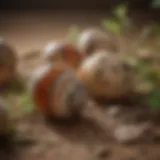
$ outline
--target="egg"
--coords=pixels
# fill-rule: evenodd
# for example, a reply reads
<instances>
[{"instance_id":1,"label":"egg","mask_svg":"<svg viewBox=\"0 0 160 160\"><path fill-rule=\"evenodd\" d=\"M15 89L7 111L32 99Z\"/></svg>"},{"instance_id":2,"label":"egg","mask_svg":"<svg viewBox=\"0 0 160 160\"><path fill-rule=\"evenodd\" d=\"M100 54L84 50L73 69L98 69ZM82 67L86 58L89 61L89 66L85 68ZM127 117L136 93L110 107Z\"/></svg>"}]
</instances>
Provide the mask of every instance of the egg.
<instances>
[{"instance_id":1,"label":"egg","mask_svg":"<svg viewBox=\"0 0 160 160\"><path fill-rule=\"evenodd\" d=\"M108 51L115 52L117 51L117 47L110 34L107 33L109 32L105 32L99 29L95 28L90 28L92 29L87 29L81 32L78 39L77 47L79 51L85 54L85 56L91 55L91 54L97 50L102 49L106 49Z\"/></svg>"},{"instance_id":2,"label":"egg","mask_svg":"<svg viewBox=\"0 0 160 160\"><path fill-rule=\"evenodd\" d=\"M7 105L5 101L1 98L0 99L0 138L2 136L6 136L8 134L10 126L9 123L10 125L9 120L9 114L7 109Z\"/></svg>"},{"instance_id":3,"label":"egg","mask_svg":"<svg viewBox=\"0 0 160 160\"><path fill-rule=\"evenodd\" d=\"M52 42L51 42L45 46L42 52L43 55L45 59L49 62L54 63L52 62L63 61L65 63L66 63L72 67L73 68L77 68L81 62L83 58L83 54L80 53L75 46L70 43L69 43L65 41L54 41Z\"/></svg>"},{"instance_id":4,"label":"egg","mask_svg":"<svg viewBox=\"0 0 160 160\"><path fill-rule=\"evenodd\" d=\"M78 115L83 106L87 101L87 93L81 81L78 79L76 74L74 70L69 66L63 63L59 62L58 63L54 63L53 65L50 64L42 66L34 71L34 74L32 78L31 77L31 82L30 86L35 104L42 114L49 117L58 118L67 118L71 117L75 115Z\"/></svg>"},{"instance_id":5,"label":"egg","mask_svg":"<svg viewBox=\"0 0 160 160\"><path fill-rule=\"evenodd\" d=\"M121 58L108 52L104 51L99 51L99 53L96 53L91 56L90 56L82 63L77 72L78 77L83 83L86 88L90 94L91 95L96 98L99 99L109 100L120 99L129 95L132 91L132 78L129 67L124 62Z\"/></svg>"},{"instance_id":6,"label":"egg","mask_svg":"<svg viewBox=\"0 0 160 160\"><path fill-rule=\"evenodd\" d=\"M0 87L1 87L8 82L14 77L16 70L17 61L17 57L16 52L13 47L9 44L2 38L0 38Z\"/></svg>"}]
</instances>

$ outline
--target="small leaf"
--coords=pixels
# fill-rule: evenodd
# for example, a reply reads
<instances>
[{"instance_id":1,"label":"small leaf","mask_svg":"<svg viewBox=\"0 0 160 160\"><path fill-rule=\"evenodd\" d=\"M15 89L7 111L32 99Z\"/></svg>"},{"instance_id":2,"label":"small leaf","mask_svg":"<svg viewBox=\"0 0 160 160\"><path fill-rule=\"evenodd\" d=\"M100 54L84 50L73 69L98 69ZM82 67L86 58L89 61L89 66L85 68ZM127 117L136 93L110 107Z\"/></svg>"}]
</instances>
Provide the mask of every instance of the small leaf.
<instances>
[{"instance_id":1,"label":"small leaf","mask_svg":"<svg viewBox=\"0 0 160 160\"><path fill-rule=\"evenodd\" d=\"M32 112L34 108L33 104L31 100L31 96L30 98L29 94L26 94L22 96L20 100L20 105L22 106L25 113L31 113Z\"/></svg>"},{"instance_id":2,"label":"small leaf","mask_svg":"<svg viewBox=\"0 0 160 160\"><path fill-rule=\"evenodd\" d=\"M77 40L80 32L77 26L73 26L71 27L70 27L68 32L68 36L67 36L70 41L74 43L76 43Z\"/></svg>"},{"instance_id":3,"label":"small leaf","mask_svg":"<svg viewBox=\"0 0 160 160\"><path fill-rule=\"evenodd\" d=\"M112 20L105 20L107 21L103 21L105 22L103 23L106 29L107 29L113 33L119 35L121 34L121 28L120 24Z\"/></svg>"},{"instance_id":4,"label":"small leaf","mask_svg":"<svg viewBox=\"0 0 160 160\"><path fill-rule=\"evenodd\" d=\"M159 72L155 70L151 70L148 75L148 77L151 81L159 83L157 82L160 82L160 73Z\"/></svg>"},{"instance_id":5,"label":"small leaf","mask_svg":"<svg viewBox=\"0 0 160 160\"><path fill-rule=\"evenodd\" d=\"M127 56L125 60L127 63L128 64L134 69L137 70L139 67L139 63L140 63L138 58L134 56L128 56L128 58Z\"/></svg>"},{"instance_id":6,"label":"small leaf","mask_svg":"<svg viewBox=\"0 0 160 160\"><path fill-rule=\"evenodd\" d=\"M118 19L119 18L121 20L127 19L126 18L127 9L126 5L121 5L119 6L115 9L114 13Z\"/></svg>"},{"instance_id":7,"label":"small leaf","mask_svg":"<svg viewBox=\"0 0 160 160\"><path fill-rule=\"evenodd\" d=\"M152 82L153 83L157 83L157 85L160 81L160 73L158 69L157 70L152 68L153 67L148 64L142 63L140 67L142 67L140 69L142 70L140 70L142 77L143 75L143 78L148 80Z\"/></svg>"},{"instance_id":8,"label":"small leaf","mask_svg":"<svg viewBox=\"0 0 160 160\"><path fill-rule=\"evenodd\" d=\"M152 107L156 109L160 109L160 90L157 90L153 92L149 95L149 103L151 106Z\"/></svg>"}]
</instances>

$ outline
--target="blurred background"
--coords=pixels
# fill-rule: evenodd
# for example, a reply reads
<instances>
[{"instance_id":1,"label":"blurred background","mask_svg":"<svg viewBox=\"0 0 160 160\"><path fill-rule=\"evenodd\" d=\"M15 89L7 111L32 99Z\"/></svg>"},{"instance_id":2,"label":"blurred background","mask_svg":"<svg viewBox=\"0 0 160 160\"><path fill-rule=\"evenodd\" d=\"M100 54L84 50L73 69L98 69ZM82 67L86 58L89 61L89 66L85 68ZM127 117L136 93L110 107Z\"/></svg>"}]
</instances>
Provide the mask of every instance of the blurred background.
<instances>
[{"instance_id":1,"label":"blurred background","mask_svg":"<svg viewBox=\"0 0 160 160\"><path fill-rule=\"evenodd\" d=\"M159 13L158 9L152 6L153 0L130 0L126 1L120 0L102 0L98 1L94 0L78 0L80 1L70 0L16 0L12 1L6 0L2 0L0 7L0 35L7 39L11 43L16 46L16 47L20 53L26 51L30 49L34 49L41 48L46 42L59 37L59 38L65 35L69 27L76 25L82 27L99 26L103 20L109 16L110 12L114 8L119 4L123 2L127 2L129 6L129 14L135 21L139 26L145 23L149 23L155 20L159 20Z\"/></svg>"},{"instance_id":2,"label":"blurred background","mask_svg":"<svg viewBox=\"0 0 160 160\"><path fill-rule=\"evenodd\" d=\"M133 31L128 35L134 36L134 32L137 35L142 27L146 26L155 22L160 22L160 0L97 0L48 0L1 0L0 9L0 36L4 37L6 40L16 48L19 55L23 57L28 52L38 50L38 55L30 64L30 60L22 61L24 65L21 69L21 73L27 74L30 73L39 62L35 63L36 60L39 61L39 51L51 40L62 38L67 35L68 32L71 27L76 27L83 29L102 26L102 22L111 16L113 11L119 4L126 3L128 4L128 12L129 20L132 19L135 27L135 31ZM50 159L63 160L68 156L68 160L90 160L89 156L94 156L95 153L99 159L104 159L109 155L111 155L110 160L156 160L160 160L159 150L160 144L160 127L155 125L155 132L158 136L155 139L150 136L155 143L146 143L129 147L110 142L110 137L98 128L86 123L78 125L72 128L67 126L54 128L52 133L42 122L37 120L33 123L31 118L29 122L21 119L19 130L23 134L31 137L34 135L37 139L38 143L33 142L33 144L29 145L30 149L26 148L22 151L23 145L19 147L21 152L19 152L21 157L19 160L50 160ZM30 103L25 101L23 105L17 102L26 97L20 94L19 99L14 97L10 100L11 104L17 104L12 108L13 112L12 114L16 113L21 112L22 108L29 107ZM135 117L141 120L137 120L135 126L143 119L143 115L147 120L152 117L142 110L140 112L137 108L137 112L135 109ZM156 51L157 56L159 53L159 39L156 39L156 43L151 39L147 45L153 43L153 48L157 45L158 51ZM131 106L128 110L124 111L126 117L129 117L134 110ZM160 103L157 99L158 95L153 100L158 109ZM149 140L150 131L146 135L146 139ZM6 158L2 159L0 154L0 160L8 160ZM119 109L119 105L112 108ZM153 55L150 49L148 54ZM159 64L157 57L156 60L156 64ZM145 74L141 75L148 75L145 68ZM111 111L112 115L117 112ZM130 136L131 131L126 133ZM138 40L130 38L131 41ZM160 83L156 81L157 87ZM159 69L156 74L159 75ZM155 32L156 36L159 32ZM121 27L118 23L118 27L121 28ZM160 120L158 119L158 124L159 124ZM141 115L136 117L137 114ZM123 117L123 114L119 117ZM47 139L47 142L43 142Z\"/></svg>"},{"instance_id":3,"label":"blurred background","mask_svg":"<svg viewBox=\"0 0 160 160\"><path fill-rule=\"evenodd\" d=\"M69 8L76 9L109 9L114 6L123 2L127 2L131 8L147 9L151 8L152 2L152 0L106 0L102 0L98 1L94 0L82 0L78 1L70 0L66 1L64 0L53 1L55 0L33 0L35 1L27 0L16 0L12 1L6 0L2 0L0 8L3 9L71 9Z\"/></svg>"}]
</instances>

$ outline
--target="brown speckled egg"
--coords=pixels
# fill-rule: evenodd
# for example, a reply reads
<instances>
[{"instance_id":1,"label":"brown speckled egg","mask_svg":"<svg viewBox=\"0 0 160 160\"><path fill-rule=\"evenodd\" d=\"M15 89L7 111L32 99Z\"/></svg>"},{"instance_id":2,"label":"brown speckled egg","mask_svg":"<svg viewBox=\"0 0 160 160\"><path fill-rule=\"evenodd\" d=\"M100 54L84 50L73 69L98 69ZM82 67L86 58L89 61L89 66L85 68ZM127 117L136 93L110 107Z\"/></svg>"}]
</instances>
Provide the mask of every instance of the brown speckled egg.
<instances>
[{"instance_id":1,"label":"brown speckled egg","mask_svg":"<svg viewBox=\"0 0 160 160\"><path fill-rule=\"evenodd\" d=\"M91 54L97 50L101 49L105 49L105 50L113 52L117 52L117 47L115 43L109 34L106 33L108 32L105 32L99 29L93 28L89 29L87 29L83 31L82 32L80 35L78 40L77 47L79 51L86 54L86 55L90 55Z\"/></svg>"},{"instance_id":2,"label":"brown speckled egg","mask_svg":"<svg viewBox=\"0 0 160 160\"><path fill-rule=\"evenodd\" d=\"M52 62L62 61L66 63L72 67L73 68L77 68L81 62L83 58L83 55L77 50L75 46L71 44L64 41L55 41L50 43L44 48L42 52L44 57L47 61Z\"/></svg>"},{"instance_id":3,"label":"brown speckled egg","mask_svg":"<svg viewBox=\"0 0 160 160\"><path fill-rule=\"evenodd\" d=\"M87 100L87 94L83 85L81 81L78 80L75 71L72 69L67 65L63 63L56 63L53 65L50 64L37 69L37 70L34 74L33 78L31 81L31 85L34 101L36 105L44 115L56 118L66 118L70 117L75 114L78 114L81 109L81 108Z\"/></svg>"},{"instance_id":4,"label":"brown speckled egg","mask_svg":"<svg viewBox=\"0 0 160 160\"><path fill-rule=\"evenodd\" d=\"M8 82L14 77L16 69L17 58L16 55L14 48L7 43L4 39L0 38L0 87L7 83Z\"/></svg>"},{"instance_id":5,"label":"brown speckled egg","mask_svg":"<svg viewBox=\"0 0 160 160\"><path fill-rule=\"evenodd\" d=\"M93 55L88 57L81 65L78 71L78 76L79 78L83 83L91 95L95 97L95 98L107 100L119 99L126 96L131 92L132 88L132 80L128 66L118 57L116 55L110 54L104 51L101 51L101 52L93 54Z\"/></svg>"}]
</instances>

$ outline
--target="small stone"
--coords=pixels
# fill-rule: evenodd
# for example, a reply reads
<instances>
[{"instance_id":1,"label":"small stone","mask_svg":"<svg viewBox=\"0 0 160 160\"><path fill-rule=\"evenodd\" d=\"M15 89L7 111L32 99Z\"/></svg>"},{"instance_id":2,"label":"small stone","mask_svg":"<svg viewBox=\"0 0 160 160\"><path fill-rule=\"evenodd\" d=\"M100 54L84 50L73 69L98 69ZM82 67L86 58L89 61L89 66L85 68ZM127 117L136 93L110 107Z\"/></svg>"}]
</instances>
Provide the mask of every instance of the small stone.
<instances>
[{"instance_id":1,"label":"small stone","mask_svg":"<svg viewBox=\"0 0 160 160\"><path fill-rule=\"evenodd\" d=\"M125 143L136 142L138 140L142 140L145 132L150 128L150 124L146 123L147 124L133 125L125 125L125 124L117 126L114 131L114 136L117 141L121 143Z\"/></svg>"}]
</instances>

